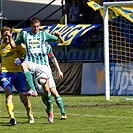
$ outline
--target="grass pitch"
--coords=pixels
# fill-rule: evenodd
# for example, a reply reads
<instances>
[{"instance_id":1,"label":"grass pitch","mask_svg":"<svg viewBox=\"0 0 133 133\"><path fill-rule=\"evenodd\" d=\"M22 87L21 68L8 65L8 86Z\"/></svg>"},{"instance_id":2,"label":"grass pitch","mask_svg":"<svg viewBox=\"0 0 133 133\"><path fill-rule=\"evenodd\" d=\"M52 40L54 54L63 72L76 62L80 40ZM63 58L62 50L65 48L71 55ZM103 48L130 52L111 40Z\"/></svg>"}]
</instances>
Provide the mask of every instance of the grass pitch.
<instances>
[{"instance_id":1,"label":"grass pitch","mask_svg":"<svg viewBox=\"0 0 133 133\"><path fill-rule=\"evenodd\" d=\"M17 126L11 126L9 123L9 117L6 110L5 103L5 97L4 93L0 93L0 133L133 133L133 101L131 100L120 100L116 98L113 98L113 100L107 101L105 100L105 96L91 96L69 95L61 95L62 98L65 106L65 110L67 115L67 120L60 120L60 111L55 102L53 97L54 113L54 122L53 124L49 124L47 120L47 115L45 111L46 107L43 104L40 96L36 97L37 98L29 97L30 101L31 101L33 114L34 114L35 122L36 123L32 124L27 123L27 118L25 109L22 103L20 102L18 94L13 94L13 100L15 108L15 114L17 122Z\"/></svg>"}]
</instances>

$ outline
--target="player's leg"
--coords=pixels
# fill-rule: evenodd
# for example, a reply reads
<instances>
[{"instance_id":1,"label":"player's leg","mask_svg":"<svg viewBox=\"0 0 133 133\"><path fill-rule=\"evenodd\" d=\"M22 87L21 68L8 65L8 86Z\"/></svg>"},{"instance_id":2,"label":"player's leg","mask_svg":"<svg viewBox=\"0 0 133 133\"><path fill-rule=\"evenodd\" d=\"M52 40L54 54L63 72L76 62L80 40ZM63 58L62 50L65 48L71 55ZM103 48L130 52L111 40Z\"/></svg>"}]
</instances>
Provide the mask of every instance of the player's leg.
<instances>
[{"instance_id":1,"label":"player's leg","mask_svg":"<svg viewBox=\"0 0 133 133\"><path fill-rule=\"evenodd\" d=\"M52 100L50 96L50 99L48 94L47 96L44 92L44 90L41 84L40 86L37 81L36 79L35 81L35 85L36 83L37 90L41 95L42 102L43 102L45 106L46 104L47 110L46 108L46 112L48 115L48 121L51 123L53 123L53 105L49 105L50 104L52 104ZM50 107L52 106L52 108ZM50 95L51 97L51 94ZM49 109L49 110L48 111L48 109ZM50 113L49 114L49 112L50 112Z\"/></svg>"},{"instance_id":2,"label":"player's leg","mask_svg":"<svg viewBox=\"0 0 133 133\"><path fill-rule=\"evenodd\" d=\"M52 73L51 69L50 71L49 84L50 90L54 96L55 98L56 103L60 109L61 113L61 119L67 119L66 113L65 112L64 105L62 99L59 94L57 90L56 91L56 86ZM43 96L42 99L43 103L47 102L45 100L45 96Z\"/></svg>"},{"instance_id":3,"label":"player's leg","mask_svg":"<svg viewBox=\"0 0 133 133\"><path fill-rule=\"evenodd\" d=\"M48 120L50 123L53 123L53 115L52 111L53 113L52 108L52 100L51 93L49 87L49 70L48 66L44 65L46 66L42 65L36 65L36 71L35 72L37 76L39 73L45 73L44 76L46 77L42 77L46 79L47 79L45 84L42 85L43 90L46 101L47 106Z\"/></svg>"},{"instance_id":4,"label":"player's leg","mask_svg":"<svg viewBox=\"0 0 133 133\"><path fill-rule=\"evenodd\" d=\"M47 105L46 98L44 93L41 93L41 97L42 101L46 106L47 108ZM47 110L46 111L47 113Z\"/></svg>"},{"instance_id":5,"label":"player's leg","mask_svg":"<svg viewBox=\"0 0 133 133\"><path fill-rule=\"evenodd\" d=\"M51 93L49 89L49 82L48 79L46 83L42 85L44 93L44 96L46 100L47 109L48 117L48 121L51 123L53 123L53 115L52 104L52 100Z\"/></svg>"},{"instance_id":6,"label":"player's leg","mask_svg":"<svg viewBox=\"0 0 133 133\"><path fill-rule=\"evenodd\" d=\"M21 72L16 73L14 75L14 79L13 84L15 88L19 93L20 95L20 99L26 109L28 118L28 122L30 123L34 123L34 118L33 117L31 104L26 95L23 95L23 93L25 93L27 91L26 86L25 78L23 73Z\"/></svg>"},{"instance_id":7,"label":"player's leg","mask_svg":"<svg viewBox=\"0 0 133 133\"><path fill-rule=\"evenodd\" d=\"M56 87L54 87L50 88L50 89L52 93L55 98L56 103L60 109L61 113L61 121L63 119L67 119L67 117L65 111L64 105L61 97L56 89Z\"/></svg>"},{"instance_id":8,"label":"player's leg","mask_svg":"<svg viewBox=\"0 0 133 133\"><path fill-rule=\"evenodd\" d=\"M26 97L28 96L24 96L23 93L24 92L20 92L20 97L21 101L23 104L27 112L28 119L28 123L34 123L34 118L32 112L32 107L30 102L28 98Z\"/></svg>"},{"instance_id":9,"label":"player's leg","mask_svg":"<svg viewBox=\"0 0 133 133\"><path fill-rule=\"evenodd\" d=\"M30 89L28 92L24 93L24 95L36 97L38 95L33 82L33 78L32 75L29 70L28 70L30 66L29 65L27 61L23 61L25 62L21 63L21 66L23 70L26 80ZM34 68L34 65L33 66Z\"/></svg>"},{"instance_id":10,"label":"player's leg","mask_svg":"<svg viewBox=\"0 0 133 133\"><path fill-rule=\"evenodd\" d=\"M10 117L10 124L14 126L15 124L16 126L16 120L14 114L14 105L12 99L13 95L12 97L12 93L9 92L11 92L11 88L10 87L6 87L5 89L6 101L6 105L7 111Z\"/></svg>"},{"instance_id":11,"label":"player's leg","mask_svg":"<svg viewBox=\"0 0 133 133\"><path fill-rule=\"evenodd\" d=\"M11 81L12 79L10 73L4 72L2 72L1 75L1 86L4 90L5 92L6 102L6 106L8 114L9 114L10 120L11 125L16 125L16 120L14 114L14 105L12 99L13 95L12 97L12 85Z\"/></svg>"},{"instance_id":12,"label":"player's leg","mask_svg":"<svg viewBox=\"0 0 133 133\"><path fill-rule=\"evenodd\" d=\"M48 106L47 103L46 98L47 96L43 93L41 93L41 97L42 101L46 106L47 107ZM53 119L54 118L53 109L53 104L52 107L52 118L49 119ZM48 110L46 108L46 112L48 115ZM50 120L48 121L53 121L54 120ZM51 123L53 122L49 122Z\"/></svg>"}]
</instances>

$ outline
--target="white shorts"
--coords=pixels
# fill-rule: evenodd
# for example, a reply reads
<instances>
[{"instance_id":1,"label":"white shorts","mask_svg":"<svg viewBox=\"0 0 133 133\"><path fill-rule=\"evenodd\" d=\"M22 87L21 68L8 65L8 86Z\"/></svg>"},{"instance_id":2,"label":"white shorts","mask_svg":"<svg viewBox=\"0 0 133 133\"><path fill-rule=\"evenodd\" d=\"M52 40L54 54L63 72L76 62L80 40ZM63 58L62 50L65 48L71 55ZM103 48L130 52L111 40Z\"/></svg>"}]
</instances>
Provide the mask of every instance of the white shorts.
<instances>
[{"instance_id":1,"label":"white shorts","mask_svg":"<svg viewBox=\"0 0 133 133\"><path fill-rule=\"evenodd\" d=\"M48 66L49 65L42 65L31 62L28 61L29 66L30 66L29 70L31 73L35 73L35 76L39 74L40 73L45 73L46 74L48 79L50 78L50 70Z\"/></svg>"},{"instance_id":2,"label":"white shorts","mask_svg":"<svg viewBox=\"0 0 133 133\"><path fill-rule=\"evenodd\" d=\"M47 74L48 78L49 84L50 89L54 87L56 87L56 86L52 73L50 66L44 65L42 65L36 64L32 62L28 62L28 63L30 67L29 71L33 74L35 75L34 80L35 85L37 90L39 93L43 93L44 92L42 86L43 85L39 85L35 77L36 77L37 74L42 72Z\"/></svg>"}]
</instances>

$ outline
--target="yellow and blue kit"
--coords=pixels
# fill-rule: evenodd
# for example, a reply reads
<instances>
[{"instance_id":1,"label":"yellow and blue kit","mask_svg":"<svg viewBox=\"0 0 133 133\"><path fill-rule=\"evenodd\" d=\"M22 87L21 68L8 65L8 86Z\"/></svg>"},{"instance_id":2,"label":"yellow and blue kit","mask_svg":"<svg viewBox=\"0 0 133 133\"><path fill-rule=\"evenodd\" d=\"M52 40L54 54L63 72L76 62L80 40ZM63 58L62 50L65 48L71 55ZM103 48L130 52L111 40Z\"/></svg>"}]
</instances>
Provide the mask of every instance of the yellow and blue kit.
<instances>
[{"instance_id":1,"label":"yellow and blue kit","mask_svg":"<svg viewBox=\"0 0 133 133\"><path fill-rule=\"evenodd\" d=\"M22 69L20 65L15 65L14 62L16 58L21 58L21 55L24 54L25 54L26 50L25 46L22 44L19 46L15 48L13 48L9 45L11 44L8 44L4 43L0 45L0 54L2 63L1 66L1 72L0 76L1 86L4 90L6 87L10 87L11 89L11 93L12 91L12 85L14 85L15 89L19 92L27 92L26 88L26 84L25 77L22 71Z\"/></svg>"}]
</instances>

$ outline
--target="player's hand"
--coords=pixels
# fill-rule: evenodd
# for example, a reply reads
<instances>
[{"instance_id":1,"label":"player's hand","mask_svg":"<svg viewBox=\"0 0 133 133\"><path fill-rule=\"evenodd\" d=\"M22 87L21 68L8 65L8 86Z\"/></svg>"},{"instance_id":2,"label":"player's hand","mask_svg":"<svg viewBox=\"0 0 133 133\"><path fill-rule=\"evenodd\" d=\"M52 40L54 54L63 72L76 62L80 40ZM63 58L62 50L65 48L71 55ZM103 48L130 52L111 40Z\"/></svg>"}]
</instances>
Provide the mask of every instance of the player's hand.
<instances>
[{"instance_id":1,"label":"player's hand","mask_svg":"<svg viewBox=\"0 0 133 133\"><path fill-rule=\"evenodd\" d=\"M12 33L11 35L10 31L5 31L5 33L8 37L12 37Z\"/></svg>"},{"instance_id":2,"label":"player's hand","mask_svg":"<svg viewBox=\"0 0 133 133\"><path fill-rule=\"evenodd\" d=\"M16 65L20 65L22 63L21 60L22 59L16 58L14 64Z\"/></svg>"},{"instance_id":3,"label":"player's hand","mask_svg":"<svg viewBox=\"0 0 133 133\"><path fill-rule=\"evenodd\" d=\"M61 36L59 32L58 31L54 31L53 34L54 35L58 37L57 43L58 42L59 43L63 43L64 41Z\"/></svg>"},{"instance_id":4,"label":"player's hand","mask_svg":"<svg viewBox=\"0 0 133 133\"><path fill-rule=\"evenodd\" d=\"M16 58L14 63L15 65L19 65L26 60L24 59L26 58Z\"/></svg>"},{"instance_id":5,"label":"player's hand","mask_svg":"<svg viewBox=\"0 0 133 133\"><path fill-rule=\"evenodd\" d=\"M59 32L58 31L54 31L53 34L54 35L58 37L61 36Z\"/></svg>"},{"instance_id":6,"label":"player's hand","mask_svg":"<svg viewBox=\"0 0 133 133\"><path fill-rule=\"evenodd\" d=\"M59 78L63 78L63 73L60 71L58 72Z\"/></svg>"}]
</instances>

